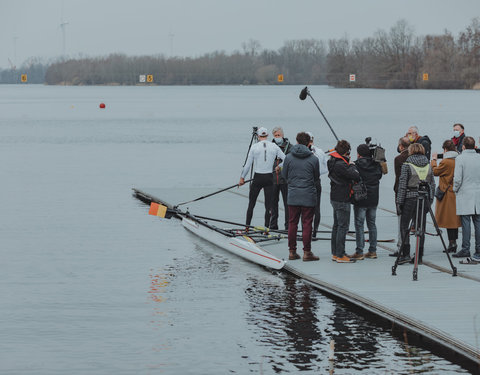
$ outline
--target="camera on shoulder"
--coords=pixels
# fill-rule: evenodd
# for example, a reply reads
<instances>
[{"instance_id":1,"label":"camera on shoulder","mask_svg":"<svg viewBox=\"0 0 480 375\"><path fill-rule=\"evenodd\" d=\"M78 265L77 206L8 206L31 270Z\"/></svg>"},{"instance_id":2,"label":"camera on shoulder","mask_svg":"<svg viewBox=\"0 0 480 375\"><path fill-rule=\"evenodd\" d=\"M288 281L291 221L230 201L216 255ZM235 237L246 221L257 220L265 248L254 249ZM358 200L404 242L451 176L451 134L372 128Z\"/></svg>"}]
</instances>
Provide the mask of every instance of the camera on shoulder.
<instances>
[{"instance_id":1,"label":"camera on shoulder","mask_svg":"<svg viewBox=\"0 0 480 375\"><path fill-rule=\"evenodd\" d=\"M386 162L385 153L385 149L379 144L375 144L371 143L371 137L368 137L364 139L366 144L369 148L371 157L374 161L379 163Z\"/></svg>"}]
</instances>

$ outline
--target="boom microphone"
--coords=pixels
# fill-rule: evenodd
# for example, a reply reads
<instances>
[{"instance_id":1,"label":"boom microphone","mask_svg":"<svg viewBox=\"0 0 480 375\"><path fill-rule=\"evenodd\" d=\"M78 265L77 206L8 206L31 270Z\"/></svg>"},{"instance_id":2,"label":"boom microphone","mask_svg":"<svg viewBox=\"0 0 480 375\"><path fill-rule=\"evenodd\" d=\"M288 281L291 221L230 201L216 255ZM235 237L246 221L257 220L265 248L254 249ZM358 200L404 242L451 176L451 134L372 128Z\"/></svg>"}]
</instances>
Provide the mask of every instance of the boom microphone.
<instances>
[{"instance_id":1,"label":"boom microphone","mask_svg":"<svg viewBox=\"0 0 480 375\"><path fill-rule=\"evenodd\" d=\"M304 89L303 88L299 96L300 100L305 100L307 96L310 96L310 97L319 111L330 129L334 136L337 141L339 140L333 129L325 116L313 97L310 94L306 85Z\"/></svg>"},{"instance_id":2,"label":"boom microphone","mask_svg":"<svg viewBox=\"0 0 480 375\"><path fill-rule=\"evenodd\" d=\"M308 94L308 89L306 85L304 89L303 88L299 96L300 100L305 100Z\"/></svg>"}]
</instances>

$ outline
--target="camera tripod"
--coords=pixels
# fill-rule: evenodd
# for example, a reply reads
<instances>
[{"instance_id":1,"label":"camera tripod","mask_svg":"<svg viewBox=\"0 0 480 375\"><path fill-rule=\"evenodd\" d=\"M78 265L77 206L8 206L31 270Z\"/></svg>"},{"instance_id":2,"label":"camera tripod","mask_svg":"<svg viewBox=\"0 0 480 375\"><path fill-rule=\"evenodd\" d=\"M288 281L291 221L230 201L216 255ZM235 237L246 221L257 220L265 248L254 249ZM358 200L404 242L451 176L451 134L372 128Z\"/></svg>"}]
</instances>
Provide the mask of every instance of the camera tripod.
<instances>
[{"instance_id":1,"label":"camera tripod","mask_svg":"<svg viewBox=\"0 0 480 375\"><path fill-rule=\"evenodd\" d=\"M253 144L257 142L258 142L258 134L257 136L258 127L254 127L256 126L252 127L252 136L250 142L245 159L243 166L244 167L248 159L248 155ZM250 172L250 181L253 177L253 167Z\"/></svg>"},{"instance_id":2,"label":"camera tripod","mask_svg":"<svg viewBox=\"0 0 480 375\"><path fill-rule=\"evenodd\" d=\"M429 192L430 188L428 183L421 182L419 186L418 191L418 195L416 199L415 217L411 219L411 224L414 224L416 241L414 260L413 281L418 281L418 267L420 244L421 238L425 236L426 213L428 211L436 230L437 235L440 237L441 241L449 262L452 269L452 276L457 276L457 269L453 264L445 243L440 229L432 211L429 198L430 194ZM406 239L409 234L410 230L408 230L403 234L402 241L402 248L398 251L398 255L392 268L392 275L396 275L396 271L400 258L403 254L402 253Z\"/></svg>"}]
</instances>

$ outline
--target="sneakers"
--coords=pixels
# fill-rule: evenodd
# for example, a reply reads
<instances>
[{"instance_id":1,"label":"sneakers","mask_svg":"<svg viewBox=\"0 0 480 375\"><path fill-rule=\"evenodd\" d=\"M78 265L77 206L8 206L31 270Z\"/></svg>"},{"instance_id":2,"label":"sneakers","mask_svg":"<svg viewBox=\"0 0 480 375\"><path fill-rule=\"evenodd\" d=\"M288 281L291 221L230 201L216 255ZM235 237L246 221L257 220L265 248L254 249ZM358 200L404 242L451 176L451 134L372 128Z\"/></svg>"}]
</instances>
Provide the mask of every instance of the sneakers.
<instances>
[{"instance_id":1,"label":"sneakers","mask_svg":"<svg viewBox=\"0 0 480 375\"><path fill-rule=\"evenodd\" d=\"M373 259L377 259L377 255L376 252L372 252L370 251L366 253L364 257L366 258Z\"/></svg>"},{"instance_id":2,"label":"sneakers","mask_svg":"<svg viewBox=\"0 0 480 375\"><path fill-rule=\"evenodd\" d=\"M461 251L452 255L452 257L459 258L460 258L470 257L470 251L466 250L461 250Z\"/></svg>"},{"instance_id":3,"label":"sneakers","mask_svg":"<svg viewBox=\"0 0 480 375\"><path fill-rule=\"evenodd\" d=\"M332 259L331 257L332 261L336 261L337 260L337 256L333 255L332 254Z\"/></svg>"},{"instance_id":4,"label":"sneakers","mask_svg":"<svg viewBox=\"0 0 480 375\"><path fill-rule=\"evenodd\" d=\"M356 260L363 260L364 258L364 254L362 253L354 253L354 254L347 257L351 257L349 258Z\"/></svg>"},{"instance_id":5,"label":"sneakers","mask_svg":"<svg viewBox=\"0 0 480 375\"><path fill-rule=\"evenodd\" d=\"M355 260L345 255L342 257L337 257L336 262L339 263L354 263L355 261Z\"/></svg>"},{"instance_id":6,"label":"sneakers","mask_svg":"<svg viewBox=\"0 0 480 375\"><path fill-rule=\"evenodd\" d=\"M411 260L410 256L408 255L406 256L401 256L398 260L398 264L400 265L405 264L409 264Z\"/></svg>"},{"instance_id":7,"label":"sneakers","mask_svg":"<svg viewBox=\"0 0 480 375\"><path fill-rule=\"evenodd\" d=\"M480 262L480 252L475 252L472 257L473 260L477 262Z\"/></svg>"}]
</instances>

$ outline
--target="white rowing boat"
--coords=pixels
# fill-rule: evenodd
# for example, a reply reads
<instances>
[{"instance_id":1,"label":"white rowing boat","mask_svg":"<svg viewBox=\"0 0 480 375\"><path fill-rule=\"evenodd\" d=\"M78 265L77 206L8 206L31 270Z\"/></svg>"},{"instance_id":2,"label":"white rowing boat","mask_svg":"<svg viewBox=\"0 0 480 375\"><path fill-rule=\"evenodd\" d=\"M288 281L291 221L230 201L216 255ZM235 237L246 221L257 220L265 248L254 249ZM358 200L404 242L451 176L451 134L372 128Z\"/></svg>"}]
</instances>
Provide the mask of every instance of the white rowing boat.
<instances>
[{"instance_id":1,"label":"white rowing boat","mask_svg":"<svg viewBox=\"0 0 480 375\"><path fill-rule=\"evenodd\" d=\"M185 212L149 194L143 192L137 189L133 189L136 197L146 203L151 205L150 214L167 218L175 217L182 220L182 225L188 230L203 239L229 252L255 263L269 268L278 270L283 268L286 262L282 259L276 257L260 246L252 238L253 234L257 238L263 235L257 231L250 234L238 229L222 229L210 223L202 217L197 217L189 212ZM152 213L152 205L160 206L161 216L156 208ZM268 239L268 234L262 240Z\"/></svg>"},{"instance_id":2,"label":"white rowing boat","mask_svg":"<svg viewBox=\"0 0 480 375\"><path fill-rule=\"evenodd\" d=\"M194 220L194 216L182 217L182 223L185 228L193 233L206 240L236 255L255 263L274 269L281 269L285 265L285 261L276 257L255 243L251 238L246 235L242 235L231 237L214 230L211 225L206 226L202 221L198 219Z\"/></svg>"}]
</instances>

